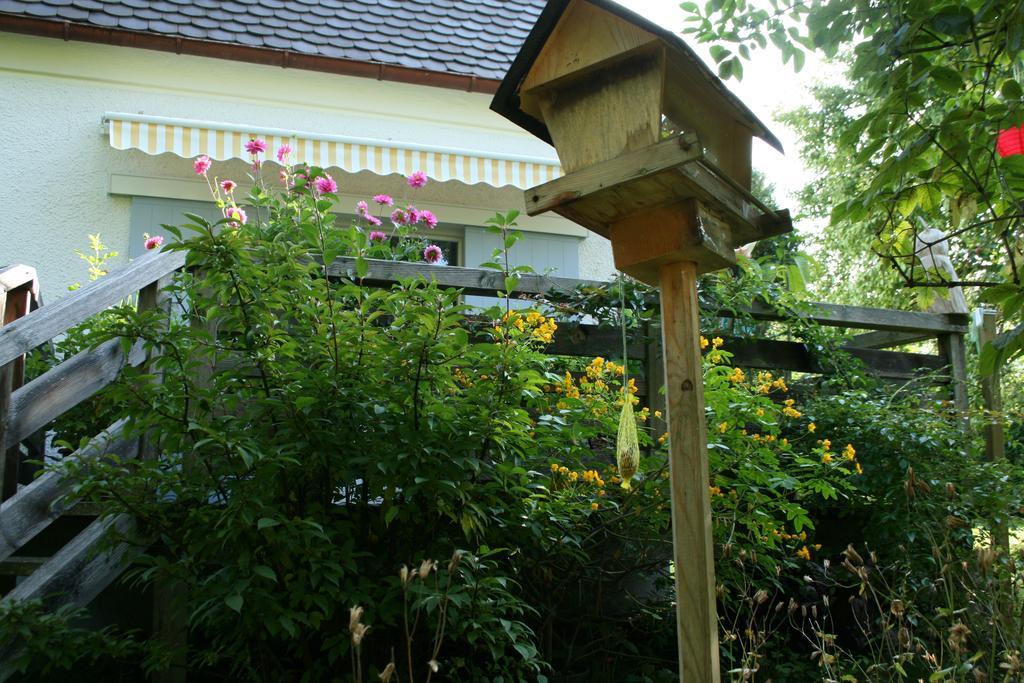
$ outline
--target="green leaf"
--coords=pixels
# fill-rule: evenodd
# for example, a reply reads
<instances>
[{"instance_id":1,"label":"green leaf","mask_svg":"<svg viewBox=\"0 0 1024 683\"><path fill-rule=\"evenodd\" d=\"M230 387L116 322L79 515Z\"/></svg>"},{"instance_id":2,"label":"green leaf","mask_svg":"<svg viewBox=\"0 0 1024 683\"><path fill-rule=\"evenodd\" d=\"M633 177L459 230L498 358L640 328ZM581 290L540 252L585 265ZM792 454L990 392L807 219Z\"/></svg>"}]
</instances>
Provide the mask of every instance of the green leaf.
<instances>
[{"instance_id":1,"label":"green leaf","mask_svg":"<svg viewBox=\"0 0 1024 683\"><path fill-rule=\"evenodd\" d=\"M930 73L933 80L943 89L950 92L955 92L960 90L963 86L963 80L959 72L951 68L942 66L933 67Z\"/></svg>"},{"instance_id":2,"label":"green leaf","mask_svg":"<svg viewBox=\"0 0 1024 683\"><path fill-rule=\"evenodd\" d=\"M318 399L314 397L306 396L300 396L295 399L295 405L297 409L302 410L317 403Z\"/></svg>"},{"instance_id":3,"label":"green leaf","mask_svg":"<svg viewBox=\"0 0 1024 683\"><path fill-rule=\"evenodd\" d=\"M277 577L275 572L270 567L263 565L258 565L253 568L254 573L257 575L275 582L277 582Z\"/></svg>"},{"instance_id":4,"label":"green leaf","mask_svg":"<svg viewBox=\"0 0 1024 683\"><path fill-rule=\"evenodd\" d=\"M361 256L357 256L355 263L357 276L360 278L365 278L369 272L369 265L368 260Z\"/></svg>"},{"instance_id":5,"label":"green leaf","mask_svg":"<svg viewBox=\"0 0 1024 683\"><path fill-rule=\"evenodd\" d=\"M277 520L272 518L265 517L258 520L257 526L259 530L276 526L277 526L281 523Z\"/></svg>"},{"instance_id":6,"label":"green leaf","mask_svg":"<svg viewBox=\"0 0 1024 683\"><path fill-rule=\"evenodd\" d=\"M731 51L719 45L712 45L709 49L710 54L716 63L720 63L731 55Z\"/></svg>"},{"instance_id":7,"label":"green leaf","mask_svg":"<svg viewBox=\"0 0 1024 683\"><path fill-rule=\"evenodd\" d=\"M1012 79L1006 79L1001 86L1000 91L1004 99L1009 100L1016 100L1021 99L1024 94L1024 90L1016 80Z\"/></svg>"},{"instance_id":8,"label":"green leaf","mask_svg":"<svg viewBox=\"0 0 1024 683\"><path fill-rule=\"evenodd\" d=\"M509 276L504 279L505 292L509 293L515 290L519 282L519 278L513 276Z\"/></svg>"},{"instance_id":9,"label":"green leaf","mask_svg":"<svg viewBox=\"0 0 1024 683\"><path fill-rule=\"evenodd\" d=\"M239 594L235 594L226 597L224 601L227 606L235 612L240 613L245 599Z\"/></svg>"}]
</instances>

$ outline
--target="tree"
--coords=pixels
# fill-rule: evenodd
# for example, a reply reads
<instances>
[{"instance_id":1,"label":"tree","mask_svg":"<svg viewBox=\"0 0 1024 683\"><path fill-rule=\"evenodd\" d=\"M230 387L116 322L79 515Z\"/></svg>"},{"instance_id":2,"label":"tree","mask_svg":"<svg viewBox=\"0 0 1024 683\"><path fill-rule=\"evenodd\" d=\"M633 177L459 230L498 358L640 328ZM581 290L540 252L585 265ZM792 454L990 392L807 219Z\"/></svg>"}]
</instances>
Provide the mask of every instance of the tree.
<instances>
[{"instance_id":1,"label":"tree","mask_svg":"<svg viewBox=\"0 0 1024 683\"><path fill-rule=\"evenodd\" d=\"M958 284L986 287L985 299L999 305L1011 329L999 337L985 356L986 366L1024 351L1021 221L1024 217L1024 156L1001 157L994 151L997 133L1024 124L1020 59L1024 37L1024 0L959 0L937 5L929 0L816 0L788 5L775 0L710 0L702 7L689 1L680 6L690 14L688 31L704 42L715 42L710 51L723 77L742 77L742 60L771 43L780 51L783 61L802 69L806 50L816 50L828 57L846 53L850 61L849 77L857 106L844 109L831 132L837 148L845 152L857 179L846 196L837 196L829 218L833 226L845 221L872 226L871 250L892 267L903 284L939 292ZM922 267L916 236L934 226L947 232L962 268L958 282Z\"/></svg>"}]
</instances>

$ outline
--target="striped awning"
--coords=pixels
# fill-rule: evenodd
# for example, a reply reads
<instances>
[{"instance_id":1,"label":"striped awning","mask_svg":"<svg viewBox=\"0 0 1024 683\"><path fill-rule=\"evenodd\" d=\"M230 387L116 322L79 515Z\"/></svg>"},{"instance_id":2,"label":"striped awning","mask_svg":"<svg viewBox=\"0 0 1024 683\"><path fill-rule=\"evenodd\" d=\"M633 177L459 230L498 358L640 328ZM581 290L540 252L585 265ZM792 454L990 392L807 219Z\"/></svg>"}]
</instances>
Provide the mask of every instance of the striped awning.
<instances>
[{"instance_id":1,"label":"striped awning","mask_svg":"<svg viewBox=\"0 0 1024 683\"><path fill-rule=\"evenodd\" d=\"M290 163L308 163L325 168L334 167L349 172L369 171L381 175L398 174L407 175L421 170L436 181L456 180L469 184L483 183L497 187L509 185L527 189L561 176L562 172L557 159L485 152L419 144L289 131L277 129L133 114L106 113L103 120L109 129L109 145L120 150L136 149L152 155L171 153L188 159L204 154L216 160L251 159L243 144L256 136L268 142L267 160L275 162L274 151L285 142L293 148Z\"/></svg>"}]
</instances>

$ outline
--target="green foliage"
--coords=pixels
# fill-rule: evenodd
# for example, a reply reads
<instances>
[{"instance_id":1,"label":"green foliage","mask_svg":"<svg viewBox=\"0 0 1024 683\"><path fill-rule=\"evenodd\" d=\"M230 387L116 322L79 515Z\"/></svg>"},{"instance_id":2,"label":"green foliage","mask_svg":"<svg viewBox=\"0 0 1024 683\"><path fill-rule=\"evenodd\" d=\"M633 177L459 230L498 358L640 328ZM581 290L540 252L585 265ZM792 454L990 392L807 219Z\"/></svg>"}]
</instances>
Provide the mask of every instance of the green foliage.
<instances>
[{"instance_id":1,"label":"green foliage","mask_svg":"<svg viewBox=\"0 0 1024 683\"><path fill-rule=\"evenodd\" d=\"M567 363L543 350L568 324L536 309L516 310L502 304L478 311L421 277L384 290L360 286L369 267L367 225L337 226L330 219L331 202L297 178L277 197L256 186L248 223L232 217L213 225L194 215L166 248L187 250L187 264L167 291L185 312L121 306L108 313L103 334L129 345L140 339L154 358L144 366L127 369L103 398L131 416L131 435L145 438L149 456L135 463L109 457L86 468L67 461L51 466L74 479L74 492L111 514L131 513L145 550L128 577L142 585L176 585L187 604L188 652L138 646L134 633L88 634L35 608L0 622L0 636L11 642L35 633L39 642L88 642L92 649L65 649L47 665L54 671L100 671L126 659L142 670L162 669L183 656L193 676L245 681L413 679L530 681L573 676L594 681L671 681L676 661L668 445L662 413L639 403L635 369L623 392L624 364L604 357ZM758 671L805 680L838 662L860 662L892 639L884 630L853 633L814 620L845 599L850 584L832 585L827 568L848 544L879 543L876 566L887 591L926 591L936 578L935 547L945 554L942 567L970 559L976 532L1021 506L1016 469L974 464L951 416L938 406L885 393L857 374L831 334L806 322L790 257L746 260L736 274L705 279L700 294L709 311L763 300L796 317L786 330L816 350L838 379L820 383L732 367L728 345L712 334L703 342L712 507L724 668L738 681ZM635 402L641 459L632 487L624 489L615 466L614 436L624 401ZM615 324L621 320L617 284L546 303L546 307ZM630 336L642 342L647 322L656 322L653 291L624 282ZM515 215L494 217L506 240L494 263L509 277L520 271L508 259ZM728 332L711 316L702 324L729 336L769 330L742 318ZM338 255L355 256L352 272L337 274L327 265ZM29 649L18 666L39 671L45 650ZM809 664L779 663L780 653L795 651ZM1008 639L985 662L1007 657L1015 642ZM943 641L932 630L919 635L932 650ZM951 592L945 608L967 609ZM323 175L321 169L299 168L307 179Z\"/></svg>"},{"instance_id":2,"label":"green foliage","mask_svg":"<svg viewBox=\"0 0 1024 683\"><path fill-rule=\"evenodd\" d=\"M792 113L804 137L804 149L812 166L827 176L821 198L808 204L819 215L829 208L831 225L824 244L836 254L829 270L835 275L852 271L866 300L872 287L888 293L895 281L933 288L926 301L952 284L947 274L923 267L914 237L928 228L940 228L949 234L959 281L1021 284L1022 255L1020 238L1024 193L1024 162L1020 156L999 157L994 149L998 132L1024 123L1019 69L1024 31L1024 4L1018 0L960 0L939 5L925 0L898 0L887 2L835 0L787 6L774 2L726 2L711 0L704 7L684 2L692 35L717 44L712 53L723 76L739 76L738 62L769 43L799 70L804 52L813 49L830 58L841 57L848 65L849 88L819 88L820 111ZM1023 348L1015 341L1021 313L1003 312L1010 331L996 350L1001 358L1010 359ZM895 269L897 279L881 274L861 256L869 248Z\"/></svg>"}]
</instances>

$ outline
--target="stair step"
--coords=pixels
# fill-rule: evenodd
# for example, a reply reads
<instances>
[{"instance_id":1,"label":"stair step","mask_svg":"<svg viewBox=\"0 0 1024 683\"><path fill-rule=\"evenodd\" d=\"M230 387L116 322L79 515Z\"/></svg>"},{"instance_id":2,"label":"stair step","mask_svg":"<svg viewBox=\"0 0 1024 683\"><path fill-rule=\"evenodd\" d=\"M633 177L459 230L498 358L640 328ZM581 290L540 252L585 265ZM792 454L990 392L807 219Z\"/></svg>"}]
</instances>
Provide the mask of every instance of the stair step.
<instances>
[{"instance_id":1,"label":"stair step","mask_svg":"<svg viewBox=\"0 0 1024 683\"><path fill-rule=\"evenodd\" d=\"M0 561L0 576L27 576L31 574L50 558L44 557L12 556L3 561Z\"/></svg>"}]
</instances>

